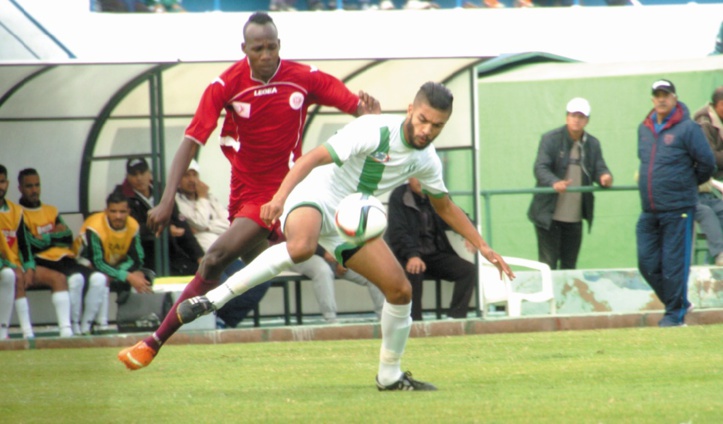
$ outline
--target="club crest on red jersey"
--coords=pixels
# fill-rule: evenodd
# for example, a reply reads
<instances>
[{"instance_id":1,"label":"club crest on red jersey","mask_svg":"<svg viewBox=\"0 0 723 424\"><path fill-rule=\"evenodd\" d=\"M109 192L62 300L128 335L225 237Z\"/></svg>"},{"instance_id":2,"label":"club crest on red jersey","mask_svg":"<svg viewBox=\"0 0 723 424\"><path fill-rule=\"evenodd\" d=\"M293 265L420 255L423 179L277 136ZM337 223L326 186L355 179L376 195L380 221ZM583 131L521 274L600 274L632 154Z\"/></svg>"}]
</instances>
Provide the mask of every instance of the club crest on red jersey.
<instances>
[{"instance_id":1,"label":"club crest on red jersey","mask_svg":"<svg viewBox=\"0 0 723 424\"><path fill-rule=\"evenodd\" d=\"M297 110L298 110L303 106L304 100L304 96L302 93L298 92L293 92L295 93L292 93L289 99L289 103L292 109Z\"/></svg>"},{"instance_id":2,"label":"club crest on red jersey","mask_svg":"<svg viewBox=\"0 0 723 424\"><path fill-rule=\"evenodd\" d=\"M243 102L232 102L232 105L237 115L243 118L249 118L250 116L250 112L251 106L249 103Z\"/></svg>"}]
</instances>

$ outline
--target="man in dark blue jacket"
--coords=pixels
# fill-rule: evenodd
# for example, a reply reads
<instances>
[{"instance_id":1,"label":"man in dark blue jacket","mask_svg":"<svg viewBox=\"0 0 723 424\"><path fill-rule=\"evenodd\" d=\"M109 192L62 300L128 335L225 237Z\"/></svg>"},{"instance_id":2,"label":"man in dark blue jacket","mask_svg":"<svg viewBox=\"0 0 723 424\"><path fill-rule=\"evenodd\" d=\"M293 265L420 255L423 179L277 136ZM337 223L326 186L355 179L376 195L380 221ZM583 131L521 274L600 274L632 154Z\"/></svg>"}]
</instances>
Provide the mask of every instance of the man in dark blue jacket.
<instances>
[{"instance_id":1,"label":"man in dark blue jacket","mask_svg":"<svg viewBox=\"0 0 723 424\"><path fill-rule=\"evenodd\" d=\"M638 263L640 272L665 306L665 313L658 325L662 327L683 326L685 315L693 306L687 298L687 282L691 256L694 217L697 201L698 185L709 180L716 169L714 155L699 125L690 119L689 110L683 103L677 101L675 85L667 80L658 80L652 85L653 108L638 128L638 155L640 162L638 183L642 209L636 228Z\"/></svg>"}]
</instances>

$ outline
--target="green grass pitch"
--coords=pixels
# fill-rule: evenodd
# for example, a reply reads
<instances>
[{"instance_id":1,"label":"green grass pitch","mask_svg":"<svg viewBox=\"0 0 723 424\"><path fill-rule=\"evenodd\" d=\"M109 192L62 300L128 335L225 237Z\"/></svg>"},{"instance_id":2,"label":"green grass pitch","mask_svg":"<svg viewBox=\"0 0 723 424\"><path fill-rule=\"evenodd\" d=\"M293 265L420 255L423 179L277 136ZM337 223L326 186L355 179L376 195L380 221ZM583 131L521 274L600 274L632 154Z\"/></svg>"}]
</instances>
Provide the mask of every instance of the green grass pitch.
<instances>
[{"instance_id":1,"label":"green grass pitch","mask_svg":"<svg viewBox=\"0 0 723 424\"><path fill-rule=\"evenodd\" d=\"M117 348L56 349L0 352L0 418L9 423L471 423L723 423L723 325L663 329L647 328L568 332L526 333L409 339L402 368L411 370L417 378L437 384L438 392L378 392L374 386L380 340L166 346L150 367L131 373L116 359Z\"/></svg>"}]
</instances>

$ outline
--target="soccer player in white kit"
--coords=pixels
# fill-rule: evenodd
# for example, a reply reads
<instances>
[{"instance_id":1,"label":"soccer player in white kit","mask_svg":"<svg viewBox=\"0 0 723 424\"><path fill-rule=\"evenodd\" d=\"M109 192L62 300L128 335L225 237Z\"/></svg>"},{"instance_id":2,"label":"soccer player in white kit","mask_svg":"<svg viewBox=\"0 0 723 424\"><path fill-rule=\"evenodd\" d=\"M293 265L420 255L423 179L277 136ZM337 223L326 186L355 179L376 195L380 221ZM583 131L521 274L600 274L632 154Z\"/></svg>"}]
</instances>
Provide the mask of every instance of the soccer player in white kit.
<instances>
[{"instance_id":1,"label":"soccer player in white kit","mask_svg":"<svg viewBox=\"0 0 723 424\"><path fill-rule=\"evenodd\" d=\"M401 359L411 327L411 286L401 266L383 239L379 237L357 246L344 242L335 231L334 216L337 205L347 195L356 192L379 195L403 183L410 177L416 177L421 183L437 213L458 233L465 237L489 261L512 279L515 275L501 257L489 247L461 209L450 200L443 179L441 162L431 143L441 132L452 113L453 95L444 85L428 81L419 89L405 116L383 115L365 115L351 122L326 142L300 158L285 178L272 200L261 207L261 218L269 224L279 219L288 241L268 248L242 270L229 278L224 284L202 296L189 299L179 305L177 312L180 321L186 323L221 307L230 299L275 276L295 263L302 262L313 255L318 243L336 256L340 263L362 275L378 286L386 298L381 315L382 343L376 384L379 390L436 390L436 386L412 378L410 373L401 371Z\"/></svg>"}]
</instances>

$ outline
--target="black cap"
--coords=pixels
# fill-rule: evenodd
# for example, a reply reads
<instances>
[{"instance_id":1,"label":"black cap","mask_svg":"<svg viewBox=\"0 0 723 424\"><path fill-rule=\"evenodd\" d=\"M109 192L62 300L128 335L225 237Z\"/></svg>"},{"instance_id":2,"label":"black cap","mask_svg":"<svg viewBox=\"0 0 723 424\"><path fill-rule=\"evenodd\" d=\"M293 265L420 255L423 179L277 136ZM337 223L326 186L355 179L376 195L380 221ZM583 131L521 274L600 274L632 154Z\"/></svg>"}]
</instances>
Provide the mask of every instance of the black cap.
<instances>
[{"instance_id":1,"label":"black cap","mask_svg":"<svg viewBox=\"0 0 723 424\"><path fill-rule=\"evenodd\" d=\"M128 174L140 172L144 172L149 170L149 166L147 162L144 158L129 158L126 164L126 170Z\"/></svg>"},{"instance_id":2,"label":"black cap","mask_svg":"<svg viewBox=\"0 0 723 424\"><path fill-rule=\"evenodd\" d=\"M654 82L652 86L652 94L655 94L656 91L664 91L672 94L676 94L676 90L674 84L668 80L662 79Z\"/></svg>"}]
</instances>

